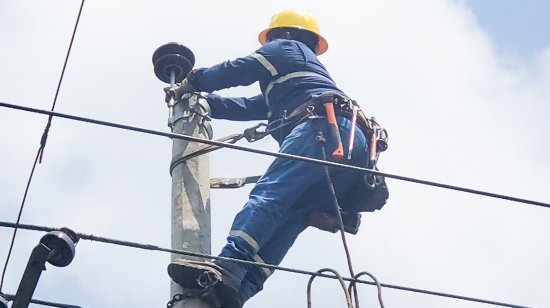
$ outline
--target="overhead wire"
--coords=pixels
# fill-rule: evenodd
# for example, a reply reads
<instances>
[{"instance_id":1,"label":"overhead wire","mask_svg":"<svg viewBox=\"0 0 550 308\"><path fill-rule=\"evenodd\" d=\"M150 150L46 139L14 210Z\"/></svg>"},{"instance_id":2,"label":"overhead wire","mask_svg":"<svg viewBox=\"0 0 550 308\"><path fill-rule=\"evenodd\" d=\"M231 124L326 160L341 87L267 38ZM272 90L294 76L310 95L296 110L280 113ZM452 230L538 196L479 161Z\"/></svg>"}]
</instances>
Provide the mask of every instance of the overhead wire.
<instances>
[{"instance_id":1,"label":"overhead wire","mask_svg":"<svg viewBox=\"0 0 550 308\"><path fill-rule=\"evenodd\" d=\"M17 219L17 223L21 220L22 213L29 189L36 168L37 162L41 163L53 117L51 114L49 117L40 141L40 145L29 176L22 201L20 207ZM65 59L63 67L57 87L54 99L52 104L51 111L54 111L57 100L69 57L75 37L85 0L82 0L71 38L68 50ZM12 237L8 252L0 280L0 292L2 291L5 275L12 252L17 232L17 228L15 228Z\"/></svg>"},{"instance_id":2,"label":"overhead wire","mask_svg":"<svg viewBox=\"0 0 550 308\"><path fill-rule=\"evenodd\" d=\"M113 239L75 232L80 239L140 249L164 252L199 258L221 260L256 266L269 269L311 276L316 276L334 279L338 279L338 277L321 273L302 270L290 268L244 260L211 255L207 254L176 249L163 248L155 245L138 243L134 242ZM382 287L412 292L462 300L512 308L528 308L530 307L510 304L450 294L387 284L385 284L352 278L343 277L342 279L345 281L376 286L378 284ZM61 230L61 228L56 228L26 224L19 224L0 221L0 227L16 228L28 230L48 232Z\"/></svg>"},{"instance_id":3,"label":"overhead wire","mask_svg":"<svg viewBox=\"0 0 550 308\"><path fill-rule=\"evenodd\" d=\"M47 301L41 300L32 299L31 298L30 303L45 306L63 308L83 308L80 306L72 305ZM2 293L0 296L4 297L7 301L12 301L15 299L15 295Z\"/></svg>"},{"instance_id":4,"label":"overhead wire","mask_svg":"<svg viewBox=\"0 0 550 308\"><path fill-rule=\"evenodd\" d=\"M370 276L373 280L377 288L378 293L378 297L380 305L381 308L385 308L382 297L381 290L381 285L377 278L369 272L364 271L359 273L353 277L354 281L351 281L348 290L351 293L352 288L356 289L356 284L355 280L357 280L361 276L366 275ZM359 305L357 298L356 301L356 308L360 306Z\"/></svg>"},{"instance_id":5,"label":"overhead wire","mask_svg":"<svg viewBox=\"0 0 550 308\"><path fill-rule=\"evenodd\" d=\"M349 308L353 308L353 305L352 300L350 294L351 292L347 290L344 279L341 276L338 272L333 269L328 268L324 268L320 270L316 273L330 272L334 274L339 281L341 286L343 289L345 294L347 306ZM318 276L311 276L308 282L307 287L307 302L308 308L312 308L311 299L311 288L313 280Z\"/></svg>"},{"instance_id":6,"label":"overhead wire","mask_svg":"<svg viewBox=\"0 0 550 308\"><path fill-rule=\"evenodd\" d=\"M407 177L385 173L369 169L310 158L283 153L274 152L242 146L230 143L210 140L191 136L164 132L104 121L43 110L0 102L0 107L4 107L74 120L84 122L138 132L167 137L173 139L179 139L206 144L212 146L230 148L248 152L303 161L334 167L342 168L396 179L411 182L459 191L517 202L535 205L550 208L550 204L541 202L518 198L465 188ZM324 274L292 269L242 260L232 259L185 251L162 248L152 245L146 245L129 242L113 240L91 236L84 235L83 239L143 249L161 251L204 258L219 259L235 262L240 262L273 269L290 272L336 279L336 277ZM524 306L520 306L473 298L423 290L385 284L379 284L384 287L432 295L458 299L514 308L525 308ZM343 278L344 280L373 285L377 285L371 282L352 278ZM380 301L382 306L381 296Z\"/></svg>"},{"instance_id":7,"label":"overhead wire","mask_svg":"<svg viewBox=\"0 0 550 308\"><path fill-rule=\"evenodd\" d=\"M49 111L28 107L0 102L0 107L3 107L48 115L105 126L171 138L172 139L180 139L188 141L201 143L243 151L270 156L291 159L345 169L351 170L364 173L377 175L389 178L452 190L489 197L533 205L550 208L550 204L542 202L519 198L456 186L429 181L387 173L365 168L333 162L320 160L312 158L299 156L285 153L275 152L228 143L205 139L186 135L170 133L110 122Z\"/></svg>"},{"instance_id":8,"label":"overhead wire","mask_svg":"<svg viewBox=\"0 0 550 308\"><path fill-rule=\"evenodd\" d=\"M6 272L9 262L18 228L40 231L52 231L61 229L19 224L37 163L41 165L51 124L54 116L80 121L168 137L203 143L211 146L191 155L194 157L221 147L229 148L272 156L301 160L324 165L332 195L336 197L328 172L328 166L339 167L405 181L454 190L517 202L541 206L550 208L550 204L460 187L406 177L389 174L364 168L335 163L327 161L325 152L323 147L323 161L288 154L272 152L235 145L233 144L240 139L233 138L229 143L221 141L212 141L184 135L164 133L156 131L68 115L54 112L55 107L76 33L82 12L85 0L82 0L63 67L50 112L31 108L7 104L0 102L0 106L50 115L41 138L40 145L31 170L18 215L16 224L0 222L0 226L14 228L14 231L0 281L0 294L8 300L13 300L14 296L2 293L2 289ZM355 297L356 307L360 307L355 283L376 285L378 289L378 296L381 307L384 308L381 293L381 286L391 288L414 292L453 298L513 308L528 308L526 307L472 298L385 284L380 284L378 280L368 272L364 272L354 275L349 252L345 238L342 219L339 210L337 200L335 200L336 209L349 268L352 278L342 278L335 270L326 268L315 272L309 272L249 261L222 257L180 250L162 248L157 246L116 240L78 233L76 234L82 239L143 249L160 251L212 259L220 259L228 261L246 263L278 270L303 274L311 275L307 289L308 308L311 308L311 285L315 277L319 276L339 280L345 292L348 307L352 308L353 306L350 294L353 287ZM67 308L82 308L77 306L38 300L31 300L31 303L54 307ZM368 275L373 279L374 283L357 279L362 275ZM349 290L345 287L344 281L350 281ZM327 271L332 272L334 276L322 274ZM182 158L184 160L191 158L191 156Z\"/></svg>"}]
</instances>

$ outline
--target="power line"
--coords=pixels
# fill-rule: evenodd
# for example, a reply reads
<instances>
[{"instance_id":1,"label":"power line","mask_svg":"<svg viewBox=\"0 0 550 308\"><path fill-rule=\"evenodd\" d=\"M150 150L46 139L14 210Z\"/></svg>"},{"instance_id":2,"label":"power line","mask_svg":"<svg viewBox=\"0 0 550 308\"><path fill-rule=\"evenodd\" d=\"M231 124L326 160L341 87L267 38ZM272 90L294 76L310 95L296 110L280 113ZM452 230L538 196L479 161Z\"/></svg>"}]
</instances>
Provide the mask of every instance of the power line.
<instances>
[{"instance_id":1,"label":"power line","mask_svg":"<svg viewBox=\"0 0 550 308\"><path fill-rule=\"evenodd\" d=\"M500 199L550 208L550 204L542 202L535 201L477 190L434 182L386 173L378 171L355 166L294 155L290 154L275 152L228 143L185 135L164 132L109 122L44 110L16 105L0 102L0 107L4 107L63 118L100 125L166 137L173 139L179 139L239 150L259 154L276 157L285 158L345 169L382 176L389 178L431 186L469 193Z\"/></svg>"},{"instance_id":2,"label":"power line","mask_svg":"<svg viewBox=\"0 0 550 308\"><path fill-rule=\"evenodd\" d=\"M22 201L19 211L17 219L17 223L19 223L21 218L22 212L26 199L32 178L35 169L40 156L41 150L39 149L36 155L30 175L27 184ZM13 234L9 248L5 264L3 268L2 274L0 282L0 293L2 290L5 275L8 265L13 248L14 243L17 232L17 228L15 228Z\"/></svg>"},{"instance_id":3,"label":"power line","mask_svg":"<svg viewBox=\"0 0 550 308\"><path fill-rule=\"evenodd\" d=\"M58 84L55 95L54 100L52 104L51 111L54 111L57 100L64 75L72 47L76 33L81 15L83 9L84 1L86 0L82 0L78 15L75 24L71 38L68 50L66 56L63 67ZM48 121L46 126L42 137L41 148L40 163L41 163L49 131L53 117L49 115Z\"/></svg>"},{"instance_id":4,"label":"power line","mask_svg":"<svg viewBox=\"0 0 550 308\"><path fill-rule=\"evenodd\" d=\"M26 187L25 191L19 211L17 219L17 222L19 222L21 217L24 206L30 185L33 177L37 162L41 163L47 139L53 116L50 115L41 138L40 145L35 159L33 165ZM81 15L84 3L85 0L82 0L78 15L77 17L69 46L66 56L61 75L58 84L54 100L52 104L51 111L54 110L66 68L68 60L72 47L78 25ZM9 262L13 248L14 243L17 232L17 228L15 228L13 234L5 263L0 280L0 292L2 291L5 275Z\"/></svg>"},{"instance_id":5,"label":"power line","mask_svg":"<svg viewBox=\"0 0 550 308\"><path fill-rule=\"evenodd\" d=\"M334 279L338 279L337 276L330 275L314 272L290 268L244 260L228 258L224 257L182 250L164 248L149 244L144 244L107 238L80 233L76 233L80 239L100 242L110 244L147 250L158 251L208 259L214 259L240 263L257 266L270 269L312 276L316 276ZM457 299L505 307L516 308L529 308L525 306L521 306L498 302L469 297L455 295L406 287L387 284L380 284L382 287L443 297ZM0 227L6 227L48 232L62 230L59 228L54 228L42 226L4 222L0 221ZM345 281L371 285L377 285L373 282L349 278L343 278Z\"/></svg>"},{"instance_id":6,"label":"power line","mask_svg":"<svg viewBox=\"0 0 550 308\"><path fill-rule=\"evenodd\" d=\"M32 299L31 298L30 303L46 306L62 308L83 308L79 306L65 304L52 302L40 300ZM0 294L0 296L4 297L7 301L12 301L15 299L15 295L8 294L2 293L4 294Z\"/></svg>"}]
</instances>

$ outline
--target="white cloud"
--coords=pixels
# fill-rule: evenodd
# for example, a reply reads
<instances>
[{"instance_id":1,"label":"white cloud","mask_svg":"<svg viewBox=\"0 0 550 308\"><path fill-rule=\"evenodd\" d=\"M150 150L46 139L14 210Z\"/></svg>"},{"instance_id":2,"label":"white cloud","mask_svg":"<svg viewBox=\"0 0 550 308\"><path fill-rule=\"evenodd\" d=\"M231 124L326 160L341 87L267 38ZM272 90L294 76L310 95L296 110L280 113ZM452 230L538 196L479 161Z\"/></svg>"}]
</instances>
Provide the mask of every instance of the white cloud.
<instances>
[{"instance_id":1,"label":"white cloud","mask_svg":"<svg viewBox=\"0 0 550 308\"><path fill-rule=\"evenodd\" d=\"M158 45L179 40L194 50L200 67L247 54L259 47L256 37L275 12L291 6L309 10L319 18L323 35L329 40L330 50L321 58L339 85L390 130L390 147L379 162L384 171L547 202L549 142L547 136L550 50L541 50L536 59L511 60L496 53L491 41L462 1L341 1L337 3L305 1L264 3L241 1L163 2L139 1L131 2L98 1L86 3L56 111L167 131L162 85L154 76L150 57ZM381 212L365 215L359 235L349 237L356 271L368 270L386 283L538 307L548 306L550 299L547 295L550 251L546 247L550 214L547 209L389 180L391 200ZM170 140L54 118L43 165L39 165L21 221L51 226L68 226L82 232L169 247ZM168 301L168 279L165 270L169 255L81 241L75 260L69 267L44 272L36 297L90 307L108 307L158 305ZM12 2L2 3L5 19L0 20L0 57L6 60L0 73L0 101L48 109L51 103L78 7L60 0L43 8L37 0L30 6ZM5 221L14 221L46 117L0 109L0 212ZM334 267L347 276L345 259L338 236L310 229L299 238L283 265L315 271L323 267ZM305 305L306 278L277 272L251 304L270 307ZM231 223L230 219L246 202L248 187L237 191L212 191L213 253L219 252ZM271 159L222 149L211 155L211 175L228 177L261 174ZM459 301L384 289L386 306L475 307L479 305ZM20 231L4 291L14 293L30 251L41 235ZM314 282L314 306L345 305L336 282ZM216 138L243 130L247 124L215 121ZM360 287L362 305L377 306L373 287ZM224 91L229 95L254 95L259 88ZM0 247L8 247L11 230L1 231ZM274 141L252 145L275 150Z\"/></svg>"}]
</instances>

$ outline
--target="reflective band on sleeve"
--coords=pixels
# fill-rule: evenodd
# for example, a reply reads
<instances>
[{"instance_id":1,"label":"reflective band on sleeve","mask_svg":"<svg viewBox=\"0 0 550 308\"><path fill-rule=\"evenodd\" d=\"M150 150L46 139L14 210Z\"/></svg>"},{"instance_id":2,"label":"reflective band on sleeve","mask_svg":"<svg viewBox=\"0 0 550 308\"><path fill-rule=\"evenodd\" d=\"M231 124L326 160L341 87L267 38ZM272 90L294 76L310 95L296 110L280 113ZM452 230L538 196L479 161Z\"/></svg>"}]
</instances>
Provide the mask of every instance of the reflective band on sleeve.
<instances>
[{"instance_id":1,"label":"reflective band on sleeve","mask_svg":"<svg viewBox=\"0 0 550 308\"><path fill-rule=\"evenodd\" d=\"M258 263L266 264L260 256L256 254L253 258L255 262L256 261ZM266 274L269 277L272 273L271 269L263 267L262 268L262 269Z\"/></svg>"},{"instance_id":2,"label":"reflective band on sleeve","mask_svg":"<svg viewBox=\"0 0 550 308\"><path fill-rule=\"evenodd\" d=\"M254 53L250 55L250 56L256 59L270 72L272 76L276 76L278 73L278 72L274 66L263 56L257 53Z\"/></svg>"},{"instance_id":3,"label":"reflective band on sleeve","mask_svg":"<svg viewBox=\"0 0 550 308\"><path fill-rule=\"evenodd\" d=\"M245 240L250 246L254 248L255 251L258 251L260 247L259 246L258 244L251 236L244 232L239 230L231 230L229 234L229 236L234 236L239 237Z\"/></svg>"},{"instance_id":4,"label":"reflective band on sleeve","mask_svg":"<svg viewBox=\"0 0 550 308\"><path fill-rule=\"evenodd\" d=\"M282 83L293 78L306 77L318 77L326 80L333 84L334 84L334 81L333 81L329 78L320 74L313 72L303 71L299 72L296 72L290 73L270 82L266 88L264 95L267 104L269 108L269 100L268 96L272 89L274 85Z\"/></svg>"}]
</instances>

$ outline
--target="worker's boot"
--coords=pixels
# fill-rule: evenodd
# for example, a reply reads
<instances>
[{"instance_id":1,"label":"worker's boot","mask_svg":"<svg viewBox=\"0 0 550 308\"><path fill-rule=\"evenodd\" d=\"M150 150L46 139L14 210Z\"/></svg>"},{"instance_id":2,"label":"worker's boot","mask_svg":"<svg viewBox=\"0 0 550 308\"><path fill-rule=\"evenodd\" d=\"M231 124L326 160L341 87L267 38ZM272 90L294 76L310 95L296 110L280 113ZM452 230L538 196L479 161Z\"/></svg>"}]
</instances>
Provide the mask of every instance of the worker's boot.
<instances>
[{"instance_id":1,"label":"worker's boot","mask_svg":"<svg viewBox=\"0 0 550 308\"><path fill-rule=\"evenodd\" d=\"M214 307L231 308L241 308L243 303L239 295L239 291L241 282L237 276L218 265L212 262L191 261L189 260L180 259L172 262L168 267L168 274L178 284L187 289L194 289L205 290L203 298L211 303Z\"/></svg>"}]
</instances>

